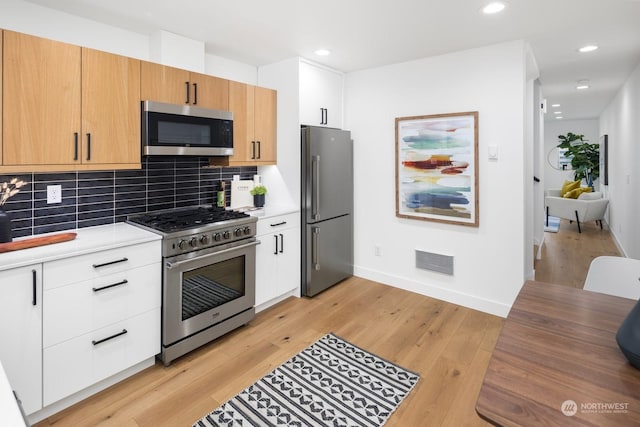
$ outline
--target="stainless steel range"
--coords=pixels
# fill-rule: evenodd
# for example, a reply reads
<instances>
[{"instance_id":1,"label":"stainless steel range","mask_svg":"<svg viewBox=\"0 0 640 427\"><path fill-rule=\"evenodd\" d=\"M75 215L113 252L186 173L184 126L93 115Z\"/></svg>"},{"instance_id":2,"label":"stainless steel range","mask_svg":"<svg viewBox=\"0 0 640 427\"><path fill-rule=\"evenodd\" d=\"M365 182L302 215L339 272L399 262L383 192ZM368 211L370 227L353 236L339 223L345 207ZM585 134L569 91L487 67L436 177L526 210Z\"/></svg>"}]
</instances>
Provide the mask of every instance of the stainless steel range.
<instances>
[{"instance_id":1,"label":"stainless steel range","mask_svg":"<svg viewBox=\"0 0 640 427\"><path fill-rule=\"evenodd\" d=\"M212 206L203 206L159 211L129 217L127 222L162 235L163 270L162 275L162 351L160 357L166 367L178 357L248 322L255 317L255 246L260 243L255 237L257 219L246 214Z\"/></svg>"}]
</instances>

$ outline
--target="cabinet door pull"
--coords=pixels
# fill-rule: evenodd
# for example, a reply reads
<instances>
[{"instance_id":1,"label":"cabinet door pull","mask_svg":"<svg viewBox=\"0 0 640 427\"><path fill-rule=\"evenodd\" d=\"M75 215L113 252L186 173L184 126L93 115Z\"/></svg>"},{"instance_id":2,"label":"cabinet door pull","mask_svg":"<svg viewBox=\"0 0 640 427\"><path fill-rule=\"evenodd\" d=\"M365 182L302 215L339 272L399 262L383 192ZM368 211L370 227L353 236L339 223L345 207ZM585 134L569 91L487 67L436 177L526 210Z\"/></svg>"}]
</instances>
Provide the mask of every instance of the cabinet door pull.
<instances>
[{"instance_id":1,"label":"cabinet door pull","mask_svg":"<svg viewBox=\"0 0 640 427\"><path fill-rule=\"evenodd\" d=\"M261 141L257 141L257 159L260 159L261 157Z\"/></svg>"},{"instance_id":2,"label":"cabinet door pull","mask_svg":"<svg viewBox=\"0 0 640 427\"><path fill-rule=\"evenodd\" d=\"M91 160L91 134L89 133L86 134L87 138L87 159L85 160Z\"/></svg>"},{"instance_id":3,"label":"cabinet door pull","mask_svg":"<svg viewBox=\"0 0 640 427\"><path fill-rule=\"evenodd\" d=\"M275 248L274 255L277 255L278 253L278 238L275 234L274 236L275 240Z\"/></svg>"},{"instance_id":4,"label":"cabinet door pull","mask_svg":"<svg viewBox=\"0 0 640 427\"><path fill-rule=\"evenodd\" d=\"M102 343L110 340L123 335L127 333L128 331L125 329L122 330L122 331L111 336L98 340L92 340L92 344L95 346Z\"/></svg>"},{"instance_id":5,"label":"cabinet door pull","mask_svg":"<svg viewBox=\"0 0 640 427\"><path fill-rule=\"evenodd\" d=\"M279 252L282 253L283 253L284 245L284 237L282 233L279 234L280 238L280 248Z\"/></svg>"},{"instance_id":6,"label":"cabinet door pull","mask_svg":"<svg viewBox=\"0 0 640 427\"><path fill-rule=\"evenodd\" d=\"M320 108L321 112L321 120L320 125L325 124L324 121L324 108Z\"/></svg>"},{"instance_id":7,"label":"cabinet door pull","mask_svg":"<svg viewBox=\"0 0 640 427\"><path fill-rule=\"evenodd\" d=\"M288 223L285 221L280 222L275 224L270 224L271 227L274 227L284 225Z\"/></svg>"},{"instance_id":8,"label":"cabinet door pull","mask_svg":"<svg viewBox=\"0 0 640 427\"><path fill-rule=\"evenodd\" d=\"M33 292L32 299L32 305L35 306L37 305L37 274L36 270L32 270L32 288Z\"/></svg>"},{"instance_id":9,"label":"cabinet door pull","mask_svg":"<svg viewBox=\"0 0 640 427\"><path fill-rule=\"evenodd\" d=\"M189 104L190 102L190 82L188 81L185 82L186 88L186 102L184 103Z\"/></svg>"},{"instance_id":10,"label":"cabinet door pull","mask_svg":"<svg viewBox=\"0 0 640 427\"><path fill-rule=\"evenodd\" d=\"M111 288L118 286L123 285L128 283L128 279L127 281L126 279L119 282L109 285L108 285L101 287L97 287L99 288L94 287L92 288L93 292L97 292Z\"/></svg>"},{"instance_id":11,"label":"cabinet door pull","mask_svg":"<svg viewBox=\"0 0 640 427\"><path fill-rule=\"evenodd\" d=\"M198 95L197 88L197 83L193 83L194 93L194 100L193 105L197 105L197 99Z\"/></svg>"},{"instance_id":12,"label":"cabinet door pull","mask_svg":"<svg viewBox=\"0 0 640 427\"><path fill-rule=\"evenodd\" d=\"M128 261L128 257L124 257L121 259L104 263L100 264L92 264L93 268L98 268L107 266L119 263Z\"/></svg>"},{"instance_id":13,"label":"cabinet door pull","mask_svg":"<svg viewBox=\"0 0 640 427\"><path fill-rule=\"evenodd\" d=\"M75 132L74 135L74 159L72 160L76 161L78 160L79 150L78 152L79 146L79 136L78 132Z\"/></svg>"},{"instance_id":14,"label":"cabinet door pull","mask_svg":"<svg viewBox=\"0 0 640 427\"><path fill-rule=\"evenodd\" d=\"M324 120L324 124L327 125L328 123L328 109L326 108L324 109L325 113Z\"/></svg>"},{"instance_id":15,"label":"cabinet door pull","mask_svg":"<svg viewBox=\"0 0 640 427\"><path fill-rule=\"evenodd\" d=\"M256 159L256 145L255 141L252 141L252 155L251 159Z\"/></svg>"}]
</instances>

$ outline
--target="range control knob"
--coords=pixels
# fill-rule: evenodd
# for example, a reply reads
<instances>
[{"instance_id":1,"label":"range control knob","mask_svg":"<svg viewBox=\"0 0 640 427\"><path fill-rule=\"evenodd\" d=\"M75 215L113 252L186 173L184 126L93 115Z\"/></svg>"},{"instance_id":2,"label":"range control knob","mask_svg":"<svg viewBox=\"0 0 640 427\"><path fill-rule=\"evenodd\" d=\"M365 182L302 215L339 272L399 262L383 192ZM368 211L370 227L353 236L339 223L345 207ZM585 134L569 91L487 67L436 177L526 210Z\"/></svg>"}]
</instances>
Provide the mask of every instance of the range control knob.
<instances>
[{"instance_id":1,"label":"range control knob","mask_svg":"<svg viewBox=\"0 0 640 427\"><path fill-rule=\"evenodd\" d=\"M243 231L241 228L236 228L234 231L234 235L237 237L241 236Z\"/></svg>"},{"instance_id":2,"label":"range control knob","mask_svg":"<svg viewBox=\"0 0 640 427\"><path fill-rule=\"evenodd\" d=\"M180 249L184 249L186 247L187 243L185 240L180 240L178 243L178 248Z\"/></svg>"},{"instance_id":3,"label":"range control knob","mask_svg":"<svg viewBox=\"0 0 640 427\"><path fill-rule=\"evenodd\" d=\"M223 238L225 239L229 239L231 235L231 233L227 230L223 232Z\"/></svg>"},{"instance_id":4,"label":"range control knob","mask_svg":"<svg viewBox=\"0 0 640 427\"><path fill-rule=\"evenodd\" d=\"M249 226L245 226L243 229L243 233L246 235L250 234L251 232L251 228Z\"/></svg>"},{"instance_id":5,"label":"range control knob","mask_svg":"<svg viewBox=\"0 0 640 427\"><path fill-rule=\"evenodd\" d=\"M208 235L202 235L199 240L200 240L200 243L204 245L208 244L210 240Z\"/></svg>"},{"instance_id":6,"label":"range control knob","mask_svg":"<svg viewBox=\"0 0 640 427\"><path fill-rule=\"evenodd\" d=\"M216 241L220 241L222 239L222 235L220 233L216 233L213 235L213 239Z\"/></svg>"},{"instance_id":7,"label":"range control knob","mask_svg":"<svg viewBox=\"0 0 640 427\"><path fill-rule=\"evenodd\" d=\"M196 237L192 237L189 241L189 244L190 246L195 248L197 245L197 239Z\"/></svg>"}]
</instances>

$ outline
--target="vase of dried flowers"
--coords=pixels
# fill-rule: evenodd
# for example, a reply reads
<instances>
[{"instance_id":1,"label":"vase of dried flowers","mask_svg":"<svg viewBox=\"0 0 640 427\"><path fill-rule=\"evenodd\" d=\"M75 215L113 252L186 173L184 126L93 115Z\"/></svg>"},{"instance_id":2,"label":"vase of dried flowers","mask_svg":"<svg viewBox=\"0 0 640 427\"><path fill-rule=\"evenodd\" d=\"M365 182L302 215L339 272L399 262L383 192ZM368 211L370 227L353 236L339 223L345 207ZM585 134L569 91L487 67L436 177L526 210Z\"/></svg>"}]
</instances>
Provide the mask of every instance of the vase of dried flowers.
<instances>
[{"instance_id":1,"label":"vase of dried flowers","mask_svg":"<svg viewBox=\"0 0 640 427\"><path fill-rule=\"evenodd\" d=\"M0 243L12 242L11 219L3 207L10 198L19 192L22 187L27 183L17 178L12 178L10 181L2 183L0 187Z\"/></svg>"}]
</instances>

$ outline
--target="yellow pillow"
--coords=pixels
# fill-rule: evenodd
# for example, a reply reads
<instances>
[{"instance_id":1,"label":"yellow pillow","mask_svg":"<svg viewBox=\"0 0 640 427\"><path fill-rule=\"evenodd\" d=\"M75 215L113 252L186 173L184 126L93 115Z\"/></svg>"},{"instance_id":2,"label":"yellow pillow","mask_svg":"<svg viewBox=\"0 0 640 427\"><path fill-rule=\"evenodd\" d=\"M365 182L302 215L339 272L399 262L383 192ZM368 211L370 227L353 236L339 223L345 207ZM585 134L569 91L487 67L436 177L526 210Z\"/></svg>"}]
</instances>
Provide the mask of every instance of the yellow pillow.
<instances>
[{"instance_id":1,"label":"yellow pillow","mask_svg":"<svg viewBox=\"0 0 640 427\"><path fill-rule=\"evenodd\" d=\"M565 198L569 198L576 199L581 195L579 194L590 192L592 191L591 187L580 187L569 191L562 196Z\"/></svg>"},{"instance_id":2,"label":"yellow pillow","mask_svg":"<svg viewBox=\"0 0 640 427\"><path fill-rule=\"evenodd\" d=\"M562 186L561 191L560 193L562 197L568 192L575 189L580 187L581 180L578 180L574 181L565 181Z\"/></svg>"}]
</instances>

